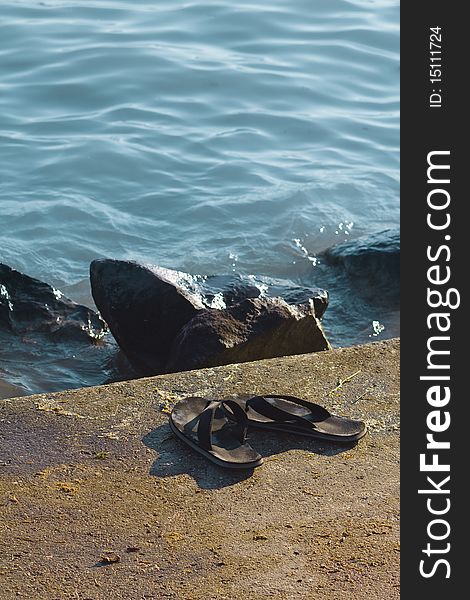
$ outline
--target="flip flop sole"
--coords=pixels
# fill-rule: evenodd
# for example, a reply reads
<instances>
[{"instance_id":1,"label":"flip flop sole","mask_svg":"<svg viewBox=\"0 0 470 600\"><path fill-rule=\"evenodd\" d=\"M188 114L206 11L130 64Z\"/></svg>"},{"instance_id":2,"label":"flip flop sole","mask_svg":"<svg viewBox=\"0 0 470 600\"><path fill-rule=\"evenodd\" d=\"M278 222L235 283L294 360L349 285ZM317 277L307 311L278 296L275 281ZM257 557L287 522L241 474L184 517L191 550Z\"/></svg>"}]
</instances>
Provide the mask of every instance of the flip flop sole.
<instances>
[{"instance_id":1,"label":"flip flop sole","mask_svg":"<svg viewBox=\"0 0 470 600\"><path fill-rule=\"evenodd\" d=\"M297 435L321 440L344 443L348 443L356 441L365 436L367 432L367 428L356 434L349 436L336 436L319 432L310 431L293 427L292 428L281 425L277 425L268 423L267 424L249 419L248 424L250 427Z\"/></svg>"},{"instance_id":2,"label":"flip flop sole","mask_svg":"<svg viewBox=\"0 0 470 600\"><path fill-rule=\"evenodd\" d=\"M339 435L303 428L298 426L270 420L260 421L262 420L251 419L248 415L248 426L250 427L303 436L315 439L341 443L349 443L357 441L366 435L367 431L367 427L365 425L361 430L356 433L348 435ZM242 399L232 399L243 408L245 408L246 401Z\"/></svg>"},{"instance_id":3,"label":"flip flop sole","mask_svg":"<svg viewBox=\"0 0 470 600\"><path fill-rule=\"evenodd\" d=\"M233 469L249 469L257 467L263 463L263 459L261 458L256 461L248 463L233 463L220 459L200 446L179 430L173 422L170 415L169 422L170 427L174 434L178 437L185 443L209 460L221 467Z\"/></svg>"}]
</instances>

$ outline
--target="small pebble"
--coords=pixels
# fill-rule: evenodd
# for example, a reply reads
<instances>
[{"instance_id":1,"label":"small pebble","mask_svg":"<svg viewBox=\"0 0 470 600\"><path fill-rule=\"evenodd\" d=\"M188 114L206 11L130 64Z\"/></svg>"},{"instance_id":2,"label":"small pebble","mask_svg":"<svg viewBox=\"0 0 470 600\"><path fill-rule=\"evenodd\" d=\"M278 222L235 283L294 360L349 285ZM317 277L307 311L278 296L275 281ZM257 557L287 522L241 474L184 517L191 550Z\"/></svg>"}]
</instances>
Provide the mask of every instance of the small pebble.
<instances>
[{"instance_id":1,"label":"small pebble","mask_svg":"<svg viewBox=\"0 0 470 600\"><path fill-rule=\"evenodd\" d=\"M110 564L120 562L121 558L117 553L113 552L106 552L102 554L100 558L101 562L108 564Z\"/></svg>"}]
</instances>

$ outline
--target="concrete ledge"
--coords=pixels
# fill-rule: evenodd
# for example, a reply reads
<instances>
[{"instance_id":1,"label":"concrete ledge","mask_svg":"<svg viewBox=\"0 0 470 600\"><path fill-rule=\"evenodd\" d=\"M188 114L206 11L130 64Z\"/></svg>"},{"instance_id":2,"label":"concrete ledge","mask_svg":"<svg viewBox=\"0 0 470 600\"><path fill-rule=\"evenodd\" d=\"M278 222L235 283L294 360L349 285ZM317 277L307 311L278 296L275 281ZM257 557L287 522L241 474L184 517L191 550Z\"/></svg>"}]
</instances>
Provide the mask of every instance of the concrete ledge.
<instances>
[{"instance_id":1,"label":"concrete ledge","mask_svg":"<svg viewBox=\"0 0 470 600\"><path fill-rule=\"evenodd\" d=\"M258 600L272 599L399 599L399 340L333 351L180 373L61 393L0 400L0 558L1 598L105 600L197 599ZM251 473L229 472L207 462L171 435L165 411L173 402L189 394L212 397L262 393L286 393L316 400L334 412L366 420L371 432L354 447L256 431L250 433L250 443L265 456L265 464ZM338 381L354 376L338 387Z\"/></svg>"}]
</instances>

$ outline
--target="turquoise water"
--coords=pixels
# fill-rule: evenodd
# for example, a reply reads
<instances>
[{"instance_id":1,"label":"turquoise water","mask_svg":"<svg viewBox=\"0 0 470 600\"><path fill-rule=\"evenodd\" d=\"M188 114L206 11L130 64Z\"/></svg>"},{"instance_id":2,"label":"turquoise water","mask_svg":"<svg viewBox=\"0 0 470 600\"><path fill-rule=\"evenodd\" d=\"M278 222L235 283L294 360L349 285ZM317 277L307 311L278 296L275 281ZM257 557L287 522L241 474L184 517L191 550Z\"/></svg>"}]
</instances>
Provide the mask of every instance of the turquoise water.
<instances>
[{"instance_id":1,"label":"turquoise water","mask_svg":"<svg viewBox=\"0 0 470 600\"><path fill-rule=\"evenodd\" d=\"M346 300L317 255L334 243L399 224L399 3L395 1L281 0L241 2L47 0L43 2L3 1L0 6L0 261L50 283L78 301L89 303L88 264L99 256L141 260L196 274L231 273L263 275L302 285L317 284L334 291L325 324L334 343L343 344L369 337L373 320L388 319L364 309L354 329L334 317Z\"/></svg>"}]
</instances>

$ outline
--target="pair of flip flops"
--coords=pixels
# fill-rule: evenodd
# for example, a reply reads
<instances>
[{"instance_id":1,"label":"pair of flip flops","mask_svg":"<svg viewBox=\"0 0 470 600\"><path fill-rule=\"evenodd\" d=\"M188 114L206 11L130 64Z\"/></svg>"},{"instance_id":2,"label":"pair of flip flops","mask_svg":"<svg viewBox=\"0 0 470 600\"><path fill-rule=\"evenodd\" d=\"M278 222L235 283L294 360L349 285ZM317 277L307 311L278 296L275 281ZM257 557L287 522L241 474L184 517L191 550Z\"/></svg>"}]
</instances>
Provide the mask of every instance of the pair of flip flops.
<instances>
[{"instance_id":1,"label":"pair of flip flops","mask_svg":"<svg viewBox=\"0 0 470 600\"><path fill-rule=\"evenodd\" d=\"M177 403L170 416L169 423L173 432L187 444L213 462L221 466L231 468L253 468L262 464L262 457L246 441L248 426L307 436L318 439L346 443L356 441L365 435L366 427L363 422L333 415L323 407L317 404L291 396L271 395L267 396L256 396L247 400L237 398L218 401L212 401L199 397L189 397Z\"/></svg>"}]
</instances>

